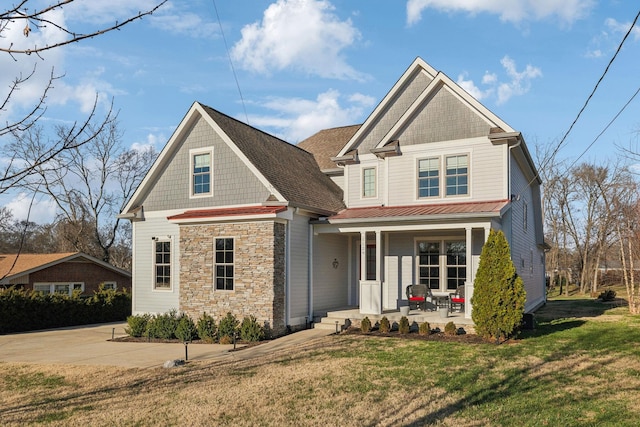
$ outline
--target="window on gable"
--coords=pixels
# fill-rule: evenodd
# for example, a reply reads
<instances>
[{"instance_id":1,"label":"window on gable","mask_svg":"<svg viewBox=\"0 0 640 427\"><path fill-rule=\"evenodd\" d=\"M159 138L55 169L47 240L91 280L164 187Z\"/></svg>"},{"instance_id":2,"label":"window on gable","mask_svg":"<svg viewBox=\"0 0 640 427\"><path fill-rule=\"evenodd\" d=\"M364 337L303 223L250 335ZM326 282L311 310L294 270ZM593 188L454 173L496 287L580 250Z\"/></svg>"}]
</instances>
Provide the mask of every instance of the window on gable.
<instances>
[{"instance_id":1,"label":"window on gable","mask_svg":"<svg viewBox=\"0 0 640 427\"><path fill-rule=\"evenodd\" d=\"M171 290L171 242L167 240L165 241L154 241L154 250L155 254L154 265L155 278L154 283L154 289L161 290Z\"/></svg>"},{"instance_id":2,"label":"window on gable","mask_svg":"<svg viewBox=\"0 0 640 427\"><path fill-rule=\"evenodd\" d=\"M216 290L234 290L234 238L215 238L215 284Z\"/></svg>"},{"instance_id":3,"label":"window on gable","mask_svg":"<svg viewBox=\"0 0 640 427\"><path fill-rule=\"evenodd\" d=\"M440 184L439 179L439 158L430 158L428 159L422 159L418 160L418 198L435 197L439 197L439 188Z\"/></svg>"},{"instance_id":4,"label":"window on gable","mask_svg":"<svg viewBox=\"0 0 640 427\"><path fill-rule=\"evenodd\" d=\"M468 193L468 155L457 155L455 156L450 156L446 157L446 196L467 195Z\"/></svg>"},{"instance_id":5,"label":"window on gable","mask_svg":"<svg viewBox=\"0 0 640 427\"><path fill-rule=\"evenodd\" d=\"M201 152L191 153L191 166L192 170L191 183L192 186L191 191L192 196L202 196L211 195L212 175L211 173L212 169L212 151Z\"/></svg>"},{"instance_id":6,"label":"window on gable","mask_svg":"<svg viewBox=\"0 0 640 427\"><path fill-rule=\"evenodd\" d=\"M376 168L370 167L372 168L364 168L362 172L362 184L363 182L362 195L364 197L376 197Z\"/></svg>"}]
</instances>

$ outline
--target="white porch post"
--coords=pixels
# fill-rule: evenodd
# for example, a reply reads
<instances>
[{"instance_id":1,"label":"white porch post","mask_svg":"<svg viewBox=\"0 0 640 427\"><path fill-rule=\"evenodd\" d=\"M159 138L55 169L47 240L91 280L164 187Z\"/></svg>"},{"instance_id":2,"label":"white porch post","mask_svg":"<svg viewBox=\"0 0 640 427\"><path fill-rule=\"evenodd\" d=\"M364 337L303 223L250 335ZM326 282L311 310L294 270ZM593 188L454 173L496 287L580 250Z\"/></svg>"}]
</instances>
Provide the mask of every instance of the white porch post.
<instances>
[{"instance_id":1,"label":"white porch post","mask_svg":"<svg viewBox=\"0 0 640 427\"><path fill-rule=\"evenodd\" d=\"M360 289L360 313L367 314L382 314L382 291L379 278L381 270L379 260L376 260L375 270L376 280L367 280L367 240L366 231L360 231L361 236L360 275L359 285ZM381 240L380 235L380 231L376 231L376 254L379 258Z\"/></svg>"},{"instance_id":2,"label":"white porch post","mask_svg":"<svg viewBox=\"0 0 640 427\"><path fill-rule=\"evenodd\" d=\"M377 229L375 233L376 237L376 273L375 280L379 282L381 281L382 273L381 250L381 231Z\"/></svg>"},{"instance_id":3,"label":"white porch post","mask_svg":"<svg viewBox=\"0 0 640 427\"><path fill-rule=\"evenodd\" d=\"M360 231L361 239L361 243L360 248L361 252L360 257L360 270L359 281L367 280L366 279L367 253L366 248L367 244L366 235L366 231Z\"/></svg>"},{"instance_id":4,"label":"white porch post","mask_svg":"<svg viewBox=\"0 0 640 427\"><path fill-rule=\"evenodd\" d=\"M473 266L472 251L472 228L467 226L465 230L466 234L466 270L465 293L465 318L471 318L472 307L471 306L471 298L473 295L474 288L474 284L472 280L472 270Z\"/></svg>"}]
</instances>

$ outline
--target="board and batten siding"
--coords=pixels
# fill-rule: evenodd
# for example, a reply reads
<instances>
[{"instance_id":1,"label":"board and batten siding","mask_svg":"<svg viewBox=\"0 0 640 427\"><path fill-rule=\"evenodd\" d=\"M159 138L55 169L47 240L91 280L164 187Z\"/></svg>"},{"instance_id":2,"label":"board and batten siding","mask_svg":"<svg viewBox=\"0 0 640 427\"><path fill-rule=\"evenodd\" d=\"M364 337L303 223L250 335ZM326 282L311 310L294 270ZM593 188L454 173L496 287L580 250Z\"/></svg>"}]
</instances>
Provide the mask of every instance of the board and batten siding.
<instances>
[{"instance_id":1,"label":"board and batten siding","mask_svg":"<svg viewBox=\"0 0 640 427\"><path fill-rule=\"evenodd\" d=\"M321 312L330 309L348 306L348 237L335 234L320 234L313 237L313 308L314 312ZM333 269L333 260L338 260L338 267Z\"/></svg>"},{"instance_id":2,"label":"board and batten siding","mask_svg":"<svg viewBox=\"0 0 640 427\"><path fill-rule=\"evenodd\" d=\"M185 140L180 142L179 147L163 173L143 201L146 212L159 210L180 209L188 209L235 205L250 204L266 200L271 193L247 166L233 151L204 119L199 118L193 126ZM213 148L212 197L190 198L190 150Z\"/></svg>"},{"instance_id":3,"label":"board and batten siding","mask_svg":"<svg viewBox=\"0 0 640 427\"><path fill-rule=\"evenodd\" d=\"M414 282L414 264L413 260L414 256L414 239L413 234L406 234L391 234L387 235L388 242L387 244L389 253L384 257L385 273L385 281L383 289L383 294L384 298L383 305L385 309L395 309L399 308L400 300L406 300L406 287Z\"/></svg>"},{"instance_id":4,"label":"board and batten siding","mask_svg":"<svg viewBox=\"0 0 640 427\"><path fill-rule=\"evenodd\" d=\"M289 267L289 317L291 324L304 324L306 318L309 314L309 235L310 231L309 218L303 215L295 214L292 221L289 224L289 240L290 244L289 251L290 260Z\"/></svg>"},{"instance_id":5,"label":"board and batten siding","mask_svg":"<svg viewBox=\"0 0 640 427\"><path fill-rule=\"evenodd\" d=\"M179 310L179 273L180 269L179 258L179 225L169 223L166 219L168 214L148 217L143 221L133 223L133 237L134 241L133 250L133 256L134 270L132 278L133 305L131 314L158 313L164 313L174 309ZM171 290L154 290L154 237L163 239L170 238L172 243L171 248L171 256L172 260L171 269L171 279L172 285Z\"/></svg>"}]
</instances>

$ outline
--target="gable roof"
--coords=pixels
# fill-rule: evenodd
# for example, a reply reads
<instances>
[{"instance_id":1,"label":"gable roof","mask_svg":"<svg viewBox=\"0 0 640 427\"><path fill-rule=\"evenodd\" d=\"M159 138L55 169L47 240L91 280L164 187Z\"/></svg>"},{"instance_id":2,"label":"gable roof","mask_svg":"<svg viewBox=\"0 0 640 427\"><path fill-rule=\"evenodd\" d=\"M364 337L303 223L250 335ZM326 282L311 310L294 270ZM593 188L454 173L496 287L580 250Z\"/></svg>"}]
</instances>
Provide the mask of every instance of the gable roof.
<instances>
[{"instance_id":1,"label":"gable roof","mask_svg":"<svg viewBox=\"0 0 640 427\"><path fill-rule=\"evenodd\" d=\"M0 254L0 283L10 281L12 278L32 273L65 262L76 260L86 260L100 265L105 268L130 277L130 273L89 255L79 252L69 252L65 253L37 254Z\"/></svg>"},{"instance_id":2,"label":"gable roof","mask_svg":"<svg viewBox=\"0 0 640 427\"><path fill-rule=\"evenodd\" d=\"M287 202L292 206L299 207L323 213L336 212L344 208L341 189L329 178L320 171L312 154L296 146L239 121L203 104L195 101L165 146L144 179L123 210L122 215L130 214L142 204L148 190L161 175L178 149L183 138L188 134L191 124L202 117L266 187L270 189L276 202Z\"/></svg>"},{"instance_id":3,"label":"gable roof","mask_svg":"<svg viewBox=\"0 0 640 427\"><path fill-rule=\"evenodd\" d=\"M328 170L337 168L335 162L330 159L335 157L358 130L362 126L359 124L322 130L304 140L297 144L297 146L313 154L318 165L321 170Z\"/></svg>"}]
</instances>

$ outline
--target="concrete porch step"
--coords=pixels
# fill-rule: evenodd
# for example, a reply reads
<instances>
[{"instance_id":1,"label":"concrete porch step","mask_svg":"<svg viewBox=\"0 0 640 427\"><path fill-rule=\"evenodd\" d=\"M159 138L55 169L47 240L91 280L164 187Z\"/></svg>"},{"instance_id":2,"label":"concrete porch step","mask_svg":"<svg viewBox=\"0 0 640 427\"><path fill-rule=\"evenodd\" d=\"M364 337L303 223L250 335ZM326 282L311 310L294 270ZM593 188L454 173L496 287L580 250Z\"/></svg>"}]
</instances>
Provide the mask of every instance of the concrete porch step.
<instances>
[{"instance_id":1,"label":"concrete porch step","mask_svg":"<svg viewBox=\"0 0 640 427\"><path fill-rule=\"evenodd\" d=\"M326 316L327 317L322 317L319 321L314 323L313 326L315 329L330 330L339 332L348 327L352 322L347 318L342 317L338 317Z\"/></svg>"}]
</instances>

